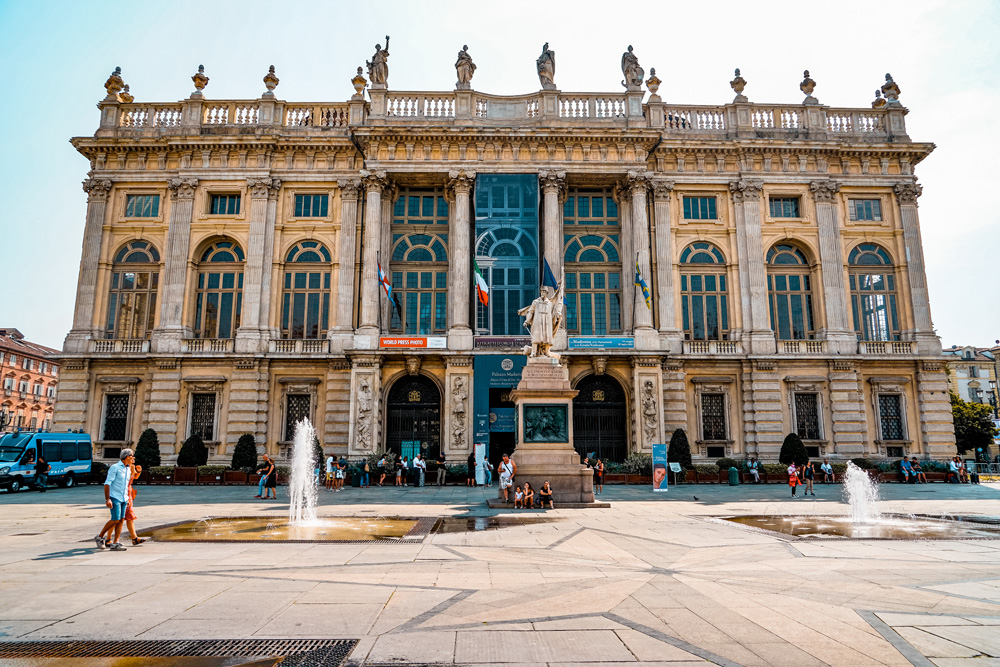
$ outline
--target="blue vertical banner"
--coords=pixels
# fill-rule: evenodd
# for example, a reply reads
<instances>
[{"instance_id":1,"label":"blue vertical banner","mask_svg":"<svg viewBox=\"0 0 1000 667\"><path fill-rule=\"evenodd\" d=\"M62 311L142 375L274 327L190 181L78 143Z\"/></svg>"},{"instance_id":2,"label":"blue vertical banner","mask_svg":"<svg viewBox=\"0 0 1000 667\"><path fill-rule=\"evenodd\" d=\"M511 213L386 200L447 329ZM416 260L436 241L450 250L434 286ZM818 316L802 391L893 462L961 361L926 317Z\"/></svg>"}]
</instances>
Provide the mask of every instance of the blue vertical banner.
<instances>
[{"instance_id":1,"label":"blue vertical banner","mask_svg":"<svg viewBox=\"0 0 1000 667\"><path fill-rule=\"evenodd\" d=\"M667 461L667 444L652 444L653 492L666 492L668 489L668 477L667 472L668 468Z\"/></svg>"}]
</instances>

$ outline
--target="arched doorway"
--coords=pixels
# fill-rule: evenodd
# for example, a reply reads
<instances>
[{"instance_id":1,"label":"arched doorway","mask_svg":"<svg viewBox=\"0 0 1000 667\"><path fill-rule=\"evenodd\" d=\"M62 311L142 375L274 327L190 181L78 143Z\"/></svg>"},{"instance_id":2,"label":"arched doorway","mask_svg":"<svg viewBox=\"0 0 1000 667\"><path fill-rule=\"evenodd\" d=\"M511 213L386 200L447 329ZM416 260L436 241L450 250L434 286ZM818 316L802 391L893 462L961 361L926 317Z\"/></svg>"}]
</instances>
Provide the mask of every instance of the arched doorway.
<instances>
[{"instance_id":1,"label":"arched doorway","mask_svg":"<svg viewBox=\"0 0 1000 667\"><path fill-rule=\"evenodd\" d=\"M574 446L577 452L582 456L596 452L596 456L602 460L623 461L628 456L627 411L625 392L619 382L609 375L589 375L579 382L576 388L579 393L573 400Z\"/></svg>"},{"instance_id":2,"label":"arched doorway","mask_svg":"<svg viewBox=\"0 0 1000 667\"><path fill-rule=\"evenodd\" d=\"M386 449L412 459L418 452L434 459L439 452L441 400L440 391L432 380L422 375L412 376L408 375L401 378L394 383L388 394L387 401L386 420L387 424Z\"/></svg>"}]
</instances>

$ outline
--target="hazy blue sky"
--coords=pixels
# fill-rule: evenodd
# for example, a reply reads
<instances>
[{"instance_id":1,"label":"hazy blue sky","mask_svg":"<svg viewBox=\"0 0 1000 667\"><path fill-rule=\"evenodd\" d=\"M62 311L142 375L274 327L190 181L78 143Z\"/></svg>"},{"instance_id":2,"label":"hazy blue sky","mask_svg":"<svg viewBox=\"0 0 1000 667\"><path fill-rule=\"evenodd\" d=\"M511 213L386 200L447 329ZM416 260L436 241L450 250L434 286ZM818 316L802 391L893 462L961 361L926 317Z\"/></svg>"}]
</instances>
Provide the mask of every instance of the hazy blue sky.
<instances>
[{"instance_id":1,"label":"hazy blue sky","mask_svg":"<svg viewBox=\"0 0 1000 667\"><path fill-rule=\"evenodd\" d=\"M0 302L0 326L16 326L32 340L58 348L71 325L86 203L80 185L89 166L68 144L69 137L94 134L99 118L95 105L104 95L103 82L118 65L137 102L180 100L192 91L191 76L202 63L210 79L208 99L257 98L264 90L261 78L273 63L281 80L276 95L290 101L344 101L354 92L348 80L388 33L391 37L389 87L396 90L452 90L456 52L466 43L477 65L474 88L495 94L521 94L539 89L534 62L546 40L557 53L556 83L565 91L621 91L620 56L631 43L644 69L657 68L663 99L679 103L720 104L733 99L728 83L735 67L741 67L751 102L799 103L802 69L810 69L821 104L866 107L888 71L902 88L901 101L910 111L906 125L912 139L937 143L937 150L916 169L924 189L920 211L934 322L944 344L992 344L1000 335L1000 299L997 295L1000 231L996 201L1000 96L998 86L1000 2L709 2L416 2L253 2L87 3L0 1L0 68L6 79L0 112L0 261L6 290Z\"/></svg>"}]
</instances>

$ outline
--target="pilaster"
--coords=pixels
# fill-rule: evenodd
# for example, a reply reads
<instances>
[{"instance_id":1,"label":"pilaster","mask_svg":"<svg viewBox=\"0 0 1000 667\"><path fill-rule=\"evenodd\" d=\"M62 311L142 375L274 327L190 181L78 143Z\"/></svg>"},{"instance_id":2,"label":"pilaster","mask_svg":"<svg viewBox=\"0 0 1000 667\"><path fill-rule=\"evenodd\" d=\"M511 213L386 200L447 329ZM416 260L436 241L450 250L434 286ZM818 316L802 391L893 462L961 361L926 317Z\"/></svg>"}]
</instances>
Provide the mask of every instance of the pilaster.
<instances>
[{"instance_id":1,"label":"pilaster","mask_svg":"<svg viewBox=\"0 0 1000 667\"><path fill-rule=\"evenodd\" d=\"M64 352L87 352L89 339L100 337L100 330L95 321L96 293L104 223L107 203L114 183L108 178L89 178L82 183L83 189L88 195L87 212L82 244L82 255L72 329L68 334L64 342Z\"/></svg>"},{"instance_id":2,"label":"pilaster","mask_svg":"<svg viewBox=\"0 0 1000 667\"><path fill-rule=\"evenodd\" d=\"M161 453L168 457L175 457L185 437L183 426L180 421L181 381L181 361L174 358L157 359L152 373L148 407L148 426L156 431L161 448Z\"/></svg>"},{"instance_id":3,"label":"pilaster","mask_svg":"<svg viewBox=\"0 0 1000 667\"><path fill-rule=\"evenodd\" d=\"M96 429L92 429L89 423L89 409L91 393L91 380L88 360L80 358L63 359L59 369L58 399L55 404L51 431L57 432L80 429L91 432L95 440L100 437Z\"/></svg>"},{"instance_id":4,"label":"pilaster","mask_svg":"<svg viewBox=\"0 0 1000 667\"><path fill-rule=\"evenodd\" d=\"M234 359L229 391L228 418L226 444L235 445L241 435L248 433L252 434L260 451L275 455L279 454L276 447L268 448L268 418L270 402L269 362L265 359L246 358ZM283 414L279 407L275 414Z\"/></svg>"},{"instance_id":5,"label":"pilaster","mask_svg":"<svg viewBox=\"0 0 1000 667\"><path fill-rule=\"evenodd\" d=\"M183 339L192 337L192 330L184 320L184 300L189 262L191 227L194 208L194 199L199 179L191 177L176 177L168 181L171 203L171 210L166 243L163 275L160 291L160 325L152 332L151 347L154 352L167 353L177 353L181 351Z\"/></svg>"},{"instance_id":6,"label":"pilaster","mask_svg":"<svg viewBox=\"0 0 1000 667\"><path fill-rule=\"evenodd\" d=\"M904 337L917 342L918 354L939 356L941 348L940 340L934 332L931 318L925 268L917 209L917 199L923 191L920 185L910 182L895 184L894 189L900 209L900 216L906 253L906 267L913 314L913 329L903 332Z\"/></svg>"},{"instance_id":7,"label":"pilaster","mask_svg":"<svg viewBox=\"0 0 1000 667\"><path fill-rule=\"evenodd\" d=\"M742 377L743 452L745 456L754 456L768 460L777 460L784 437L784 429L780 383L776 362L772 360L756 360L745 362Z\"/></svg>"},{"instance_id":8,"label":"pilaster","mask_svg":"<svg viewBox=\"0 0 1000 667\"><path fill-rule=\"evenodd\" d=\"M565 200L566 192L566 173L562 171L553 171L541 170L539 174L539 182L543 197L542 242L543 255L558 282L562 281L563 263L563 227L562 204ZM567 348L567 333L564 325L555 333L553 349L562 350ZM544 279L544 267L539 277L539 286Z\"/></svg>"},{"instance_id":9,"label":"pilaster","mask_svg":"<svg viewBox=\"0 0 1000 667\"><path fill-rule=\"evenodd\" d=\"M662 379L661 356L640 356L631 358L633 370L633 404L636 439L634 451L651 452L653 444L666 442L664 435L664 397Z\"/></svg>"},{"instance_id":10,"label":"pilaster","mask_svg":"<svg viewBox=\"0 0 1000 667\"><path fill-rule=\"evenodd\" d=\"M476 176L475 172L453 170L448 173L450 179L447 188L450 195L449 260L449 287L448 298L450 306L450 327L448 331L448 345L451 350L471 350L473 346L473 333L470 324L470 297L472 289L470 259L472 255L471 242L470 196Z\"/></svg>"},{"instance_id":11,"label":"pilaster","mask_svg":"<svg viewBox=\"0 0 1000 667\"><path fill-rule=\"evenodd\" d=\"M469 455L472 438L472 391L473 383L472 368L473 360L470 355L446 356L445 385L445 400L446 412L442 421L442 442L446 456L461 460Z\"/></svg>"},{"instance_id":12,"label":"pilaster","mask_svg":"<svg viewBox=\"0 0 1000 667\"><path fill-rule=\"evenodd\" d=\"M261 319L262 311L262 302L268 300L269 296L263 292L265 271L270 272L271 257L266 254L268 246L273 250L274 222L268 215L270 197L277 194L281 184L280 180L268 178L247 179L247 184L250 196L249 227L243 295L242 324L237 332L235 344L236 352L253 354L266 352L268 340L267 322Z\"/></svg>"},{"instance_id":13,"label":"pilaster","mask_svg":"<svg viewBox=\"0 0 1000 667\"><path fill-rule=\"evenodd\" d=\"M358 221L358 201L362 185L360 179L345 179L338 181L341 205L339 242L338 247L338 276L336 318L334 326L330 327L328 335L334 348L342 350L353 345L353 331L356 302L355 272L356 268Z\"/></svg>"},{"instance_id":14,"label":"pilaster","mask_svg":"<svg viewBox=\"0 0 1000 667\"><path fill-rule=\"evenodd\" d=\"M757 180L740 180L729 184L736 210L736 225L739 262L741 302L743 306L742 338L744 351L750 354L776 354L776 341L770 325L766 276L761 228L762 220L760 200L763 183Z\"/></svg>"},{"instance_id":15,"label":"pilaster","mask_svg":"<svg viewBox=\"0 0 1000 667\"><path fill-rule=\"evenodd\" d=\"M379 331L378 327L379 289L377 265L381 239L382 215L382 193L389 185L384 171L375 171L361 170L361 176L366 198L363 228L364 236L362 249L361 300L361 310L359 328L354 340L354 347L358 349L377 349Z\"/></svg>"},{"instance_id":16,"label":"pilaster","mask_svg":"<svg viewBox=\"0 0 1000 667\"><path fill-rule=\"evenodd\" d=\"M676 325L675 306L674 264L673 232L671 224L671 204L674 181L655 179L652 185L654 201L654 230L656 265L656 287L655 292L657 301L661 349L671 354L681 354L683 349L683 333Z\"/></svg>"},{"instance_id":17,"label":"pilaster","mask_svg":"<svg viewBox=\"0 0 1000 667\"><path fill-rule=\"evenodd\" d=\"M381 217L382 221L379 254L379 259L384 272L391 277L391 258L392 236L391 224L394 204L398 196L399 188L391 182L383 191L381 199L382 211ZM393 309L388 299L384 297L379 287L380 335L386 335L390 327Z\"/></svg>"},{"instance_id":18,"label":"pilaster","mask_svg":"<svg viewBox=\"0 0 1000 667\"><path fill-rule=\"evenodd\" d=\"M330 361L327 369L323 434L323 444L327 446L334 445L337 453L347 454L350 432L351 402L349 398L351 391L351 363L345 358L335 358Z\"/></svg>"},{"instance_id":19,"label":"pilaster","mask_svg":"<svg viewBox=\"0 0 1000 667\"><path fill-rule=\"evenodd\" d=\"M649 176L644 172L636 171L628 173L627 184L631 197L631 227L629 234L632 240L632 249L633 255L627 258L627 262L633 273L633 280L629 281L633 286L636 261L648 286L652 279L649 240L649 226L647 208L647 192L650 182ZM636 350L652 350L659 349L659 336L653 327L652 308L648 306L640 289L634 287L633 316L633 333L635 337Z\"/></svg>"},{"instance_id":20,"label":"pilaster","mask_svg":"<svg viewBox=\"0 0 1000 667\"><path fill-rule=\"evenodd\" d=\"M364 456L382 450L380 428L382 411L381 402L381 357L369 354L362 354L351 358L350 409L348 456Z\"/></svg>"},{"instance_id":21,"label":"pilaster","mask_svg":"<svg viewBox=\"0 0 1000 667\"><path fill-rule=\"evenodd\" d=\"M665 358L661 365L662 380L664 437L668 440L674 431L679 428L688 430L688 414L689 404L686 394L686 377L683 362L676 359Z\"/></svg>"},{"instance_id":22,"label":"pilaster","mask_svg":"<svg viewBox=\"0 0 1000 667\"><path fill-rule=\"evenodd\" d=\"M866 419L863 388L860 375L854 363L847 361L832 361L829 376L831 415L833 430L832 437L833 451L838 457L847 458L864 456L869 450L869 442Z\"/></svg>"},{"instance_id":23,"label":"pilaster","mask_svg":"<svg viewBox=\"0 0 1000 667\"><path fill-rule=\"evenodd\" d=\"M943 362L920 362L916 385L923 458L944 459L954 455L956 442L947 376Z\"/></svg>"},{"instance_id":24,"label":"pilaster","mask_svg":"<svg viewBox=\"0 0 1000 667\"><path fill-rule=\"evenodd\" d=\"M856 337L849 319L847 301L847 292L844 280L844 265L840 227L837 212L836 197L841 185L833 181L813 181L810 186L816 205L819 236L819 247L825 316L825 325L820 331L820 335L828 341L828 351L832 354L854 354L857 349Z\"/></svg>"}]
</instances>

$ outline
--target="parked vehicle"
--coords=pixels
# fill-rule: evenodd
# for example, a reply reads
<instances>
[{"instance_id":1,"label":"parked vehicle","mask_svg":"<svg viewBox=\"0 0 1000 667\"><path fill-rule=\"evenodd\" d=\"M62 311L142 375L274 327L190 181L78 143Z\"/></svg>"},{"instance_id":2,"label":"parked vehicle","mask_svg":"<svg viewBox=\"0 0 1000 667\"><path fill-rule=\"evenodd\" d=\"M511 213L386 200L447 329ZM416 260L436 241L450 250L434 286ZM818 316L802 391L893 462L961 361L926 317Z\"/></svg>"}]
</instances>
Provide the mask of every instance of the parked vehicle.
<instances>
[{"instance_id":1,"label":"parked vehicle","mask_svg":"<svg viewBox=\"0 0 1000 667\"><path fill-rule=\"evenodd\" d=\"M92 443L89 435L81 433L16 432L0 436L0 488L15 492L33 485L35 476L35 465L40 454L50 466L48 480L66 487L72 487L89 478L92 465Z\"/></svg>"}]
</instances>

